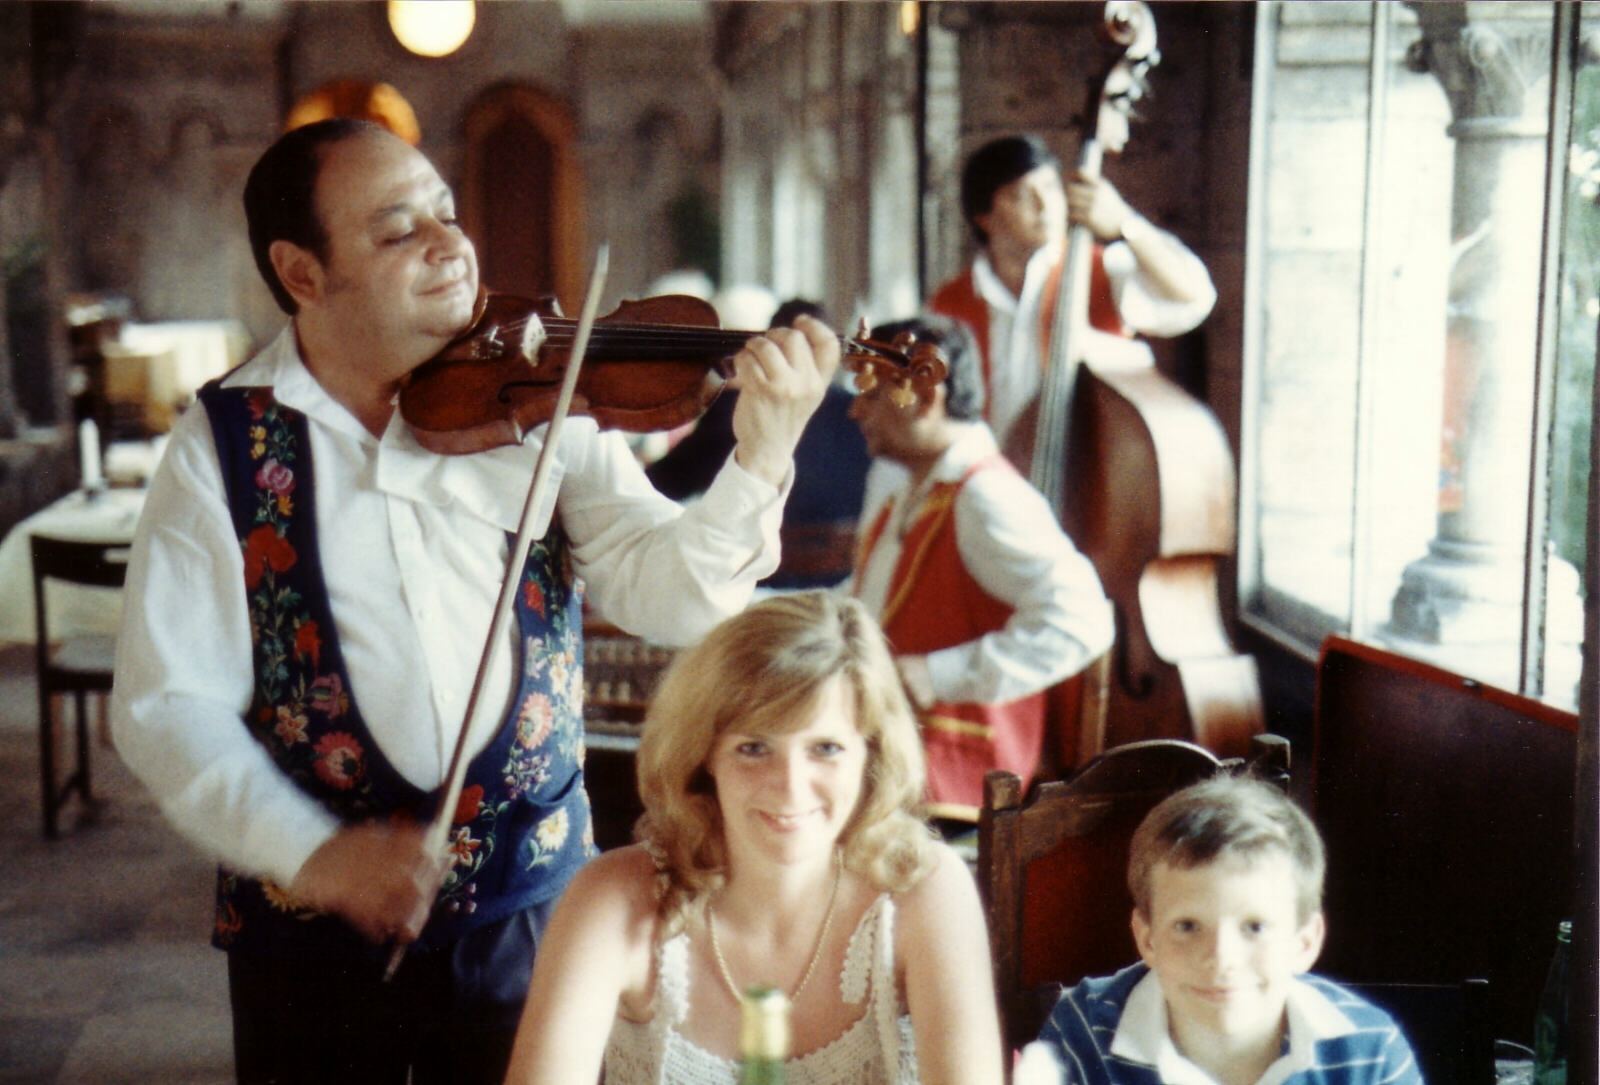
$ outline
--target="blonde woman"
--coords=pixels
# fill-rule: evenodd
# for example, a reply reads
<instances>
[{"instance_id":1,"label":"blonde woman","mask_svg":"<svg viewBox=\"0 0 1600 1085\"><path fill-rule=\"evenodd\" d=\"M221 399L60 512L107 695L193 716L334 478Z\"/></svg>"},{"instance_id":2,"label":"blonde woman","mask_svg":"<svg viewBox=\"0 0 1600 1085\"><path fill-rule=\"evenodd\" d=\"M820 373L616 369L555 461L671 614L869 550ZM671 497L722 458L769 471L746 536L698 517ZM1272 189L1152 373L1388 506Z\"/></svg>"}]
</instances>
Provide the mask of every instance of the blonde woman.
<instances>
[{"instance_id":1,"label":"blonde woman","mask_svg":"<svg viewBox=\"0 0 1600 1085\"><path fill-rule=\"evenodd\" d=\"M933 837L914 811L923 790L921 743L881 634L858 602L820 591L773 597L726 621L675 662L653 700L637 761L645 813L635 833L641 843L604 854L584 868L564 894L540 947L507 1081L594 1085L604 1064L607 1085L734 1083L742 990L759 982L777 987L793 999L789 1083L980 1085L1002 1081L1001 1048L984 919L972 879L958 856Z\"/></svg>"}]
</instances>

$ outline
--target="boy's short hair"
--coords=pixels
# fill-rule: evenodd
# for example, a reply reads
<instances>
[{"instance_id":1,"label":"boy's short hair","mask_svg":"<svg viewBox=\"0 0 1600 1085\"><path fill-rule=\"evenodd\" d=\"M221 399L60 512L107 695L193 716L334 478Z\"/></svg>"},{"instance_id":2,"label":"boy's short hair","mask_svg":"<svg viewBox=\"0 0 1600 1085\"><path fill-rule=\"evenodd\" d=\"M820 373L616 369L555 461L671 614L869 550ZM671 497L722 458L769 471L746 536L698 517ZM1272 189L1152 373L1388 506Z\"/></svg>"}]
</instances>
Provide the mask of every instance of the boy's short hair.
<instances>
[{"instance_id":1,"label":"boy's short hair","mask_svg":"<svg viewBox=\"0 0 1600 1085\"><path fill-rule=\"evenodd\" d=\"M1277 787L1250 776L1219 775L1173 794L1156 806L1143 820L1131 840L1127 883L1137 909L1148 919L1151 915L1152 870L1160 862L1179 869L1193 869L1229 854L1249 861L1276 852L1289 858L1296 883L1298 920L1303 923L1322 908L1325 856L1322 840L1310 818Z\"/></svg>"}]
</instances>

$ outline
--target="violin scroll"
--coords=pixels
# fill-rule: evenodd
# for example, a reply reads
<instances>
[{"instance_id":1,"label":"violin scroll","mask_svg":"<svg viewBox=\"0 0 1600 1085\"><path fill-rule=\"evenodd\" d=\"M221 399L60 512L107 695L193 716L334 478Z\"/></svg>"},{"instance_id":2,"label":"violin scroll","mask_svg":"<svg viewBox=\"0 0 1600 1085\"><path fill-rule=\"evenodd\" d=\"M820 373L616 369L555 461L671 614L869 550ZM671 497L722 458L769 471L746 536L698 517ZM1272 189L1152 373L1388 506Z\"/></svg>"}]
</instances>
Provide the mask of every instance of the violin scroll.
<instances>
[{"instance_id":1,"label":"violin scroll","mask_svg":"<svg viewBox=\"0 0 1600 1085\"><path fill-rule=\"evenodd\" d=\"M887 396L892 404L903 409L912 405L918 397L930 397L934 388L943 382L947 374L947 363L934 343L917 340L911 332L903 332L887 343L871 340L867 323L863 318L853 339L842 339L842 364L853 372L856 388L861 392L869 392L886 379L890 384Z\"/></svg>"}]
</instances>

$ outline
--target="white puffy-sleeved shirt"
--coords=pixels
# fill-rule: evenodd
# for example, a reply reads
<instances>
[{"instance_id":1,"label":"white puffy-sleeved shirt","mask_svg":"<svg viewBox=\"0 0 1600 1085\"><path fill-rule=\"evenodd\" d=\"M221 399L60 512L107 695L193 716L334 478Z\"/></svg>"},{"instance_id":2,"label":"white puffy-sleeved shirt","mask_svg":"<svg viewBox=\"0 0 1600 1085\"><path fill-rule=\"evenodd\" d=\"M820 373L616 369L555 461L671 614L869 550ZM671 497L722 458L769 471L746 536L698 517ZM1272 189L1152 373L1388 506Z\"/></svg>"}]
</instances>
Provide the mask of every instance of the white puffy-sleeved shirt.
<instances>
[{"instance_id":1,"label":"white puffy-sleeved shirt","mask_svg":"<svg viewBox=\"0 0 1600 1085\"><path fill-rule=\"evenodd\" d=\"M1112 646L1113 616L1095 570L1062 531L1043 496L1013 470L978 470L960 490L952 510L956 541L963 566L985 592L1014 608L1012 618L997 632L926 655L934 695L942 702L1000 704L1035 693L1073 674ZM929 490L937 483L959 481L974 464L999 453L991 429L984 422L959 423L960 434L913 493L908 475L901 469L894 492L868 498L857 537L867 538L888 499L894 502L887 525L848 586L872 614L881 616L902 551L902 541Z\"/></svg>"},{"instance_id":2,"label":"white puffy-sleeved shirt","mask_svg":"<svg viewBox=\"0 0 1600 1085\"><path fill-rule=\"evenodd\" d=\"M323 572L355 699L384 755L417 787L430 790L444 779L484 646L545 431L538 429L522 444L464 456L441 456L421 448L397 412L380 440L330 397L304 366L291 324L270 346L223 381L228 386L271 386L278 401L308 419ZM206 411L198 404L179 418L152 482L130 558L111 709L116 747L181 832L232 868L286 884L338 826L334 818L283 775L242 724L253 694L253 661L241 555ZM592 609L625 629L662 644L686 644L747 603L755 583L778 565L778 525L790 479L776 489L729 461L701 501L687 510L654 492L619 433L602 433L590 418L567 419L543 508L534 511L535 538L543 535L554 505ZM485 746L507 711L517 639L514 621L491 655L468 753Z\"/></svg>"}]
</instances>

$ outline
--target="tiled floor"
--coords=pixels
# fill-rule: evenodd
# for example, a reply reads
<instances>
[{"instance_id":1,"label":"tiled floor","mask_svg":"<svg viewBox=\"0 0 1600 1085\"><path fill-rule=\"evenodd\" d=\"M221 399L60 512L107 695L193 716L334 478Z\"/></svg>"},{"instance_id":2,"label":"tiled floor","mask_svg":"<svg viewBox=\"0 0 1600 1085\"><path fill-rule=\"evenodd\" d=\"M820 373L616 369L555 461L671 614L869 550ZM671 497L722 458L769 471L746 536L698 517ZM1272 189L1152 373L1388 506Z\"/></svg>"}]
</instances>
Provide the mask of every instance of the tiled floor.
<instances>
[{"instance_id":1,"label":"tiled floor","mask_svg":"<svg viewBox=\"0 0 1600 1085\"><path fill-rule=\"evenodd\" d=\"M30 651L0 650L0 860L7 877L0 884L0 1083L219 1083L233 1080L224 955L208 946L212 868L171 831L110 747L92 744L94 789L102 802L94 817L82 818L76 797L64 813L61 838L49 843L41 834L35 698Z\"/></svg>"}]
</instances>

